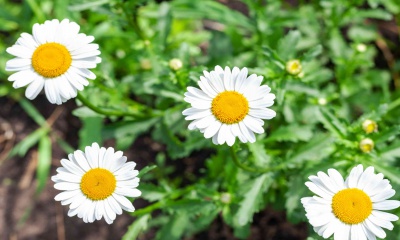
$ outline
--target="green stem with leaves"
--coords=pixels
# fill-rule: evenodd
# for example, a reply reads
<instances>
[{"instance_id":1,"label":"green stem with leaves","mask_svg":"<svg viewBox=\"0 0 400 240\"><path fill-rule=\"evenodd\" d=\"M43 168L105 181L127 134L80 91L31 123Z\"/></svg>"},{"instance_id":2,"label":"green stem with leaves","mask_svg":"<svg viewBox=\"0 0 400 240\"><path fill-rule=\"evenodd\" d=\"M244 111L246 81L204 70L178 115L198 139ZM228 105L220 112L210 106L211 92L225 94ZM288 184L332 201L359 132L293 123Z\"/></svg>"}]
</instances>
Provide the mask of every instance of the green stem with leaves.
<instances>
[{"instance_id":1,"label":"green stem with leaves","mask_svg":"<svg viewBox=\"0 0 400 240\"><path fill-rule=\"evenodd\" d=\"M115 116L120 117L129 116L137 118L138 117L143 117L143 115L135 113L129 112L125 112L123 111L106 109L98 107L93 104L80 93L78 93L77 97L81 103L95 112L106 116Z\"/></svg>"},{"instance_id":2,"label":"green stem with leaves","mask_svg":"<svg viewBox=\"0 0 400 240\"><path fill-rule=\"evenodd\" d=\"M146 214L152 213L154 211L158 209L160 209L174 202L174 200L175 200L188 193L194 189L196 189L196 185L191 185L181 190L169 195L164 197L163 199L152 204L144 208L137 210L130 215L135 216L142 216Z\"/></svg>"},{"instance_id":3,"label":"green stem with leaves","mask_svg":"<svg viewBox=\"0 0 400 240\"><path fill-rule=\"evenodd\" d=\"M136 2L134 6L126 6L126 4L130 4L130 2L126 3L123 2L119 4L120 8L121 8L126 19L131 26L137 36L142 40L146 40L146 38L144 35L138 22L138 11L139 7Z\"/></svg>"},{"instance_id":4,"label":"green stem with leaves","mask_svg":"<svg viewBox=\"0 0 400 240\"><path fill-rule=\"evenodd\" d=\"M273 167L264 168L252 167L251 167L240 162L235 151L233 147L230 147L231 154L234 162L236 166L246 171L254 173L265 173L282 169L285 165L283 164Z\"/></svg>"}]
</instances>

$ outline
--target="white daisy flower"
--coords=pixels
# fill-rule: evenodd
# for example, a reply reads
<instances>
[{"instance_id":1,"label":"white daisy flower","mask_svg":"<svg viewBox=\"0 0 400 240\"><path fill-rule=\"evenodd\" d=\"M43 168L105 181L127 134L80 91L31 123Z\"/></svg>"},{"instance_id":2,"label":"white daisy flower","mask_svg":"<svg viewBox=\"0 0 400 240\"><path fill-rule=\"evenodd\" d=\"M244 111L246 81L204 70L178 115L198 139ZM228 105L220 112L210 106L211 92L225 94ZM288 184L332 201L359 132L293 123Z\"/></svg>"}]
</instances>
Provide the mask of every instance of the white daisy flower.
<instances>
[{"instance_id":1,"label":"white daisy flower","mask_svg":"<svg viewBox=\"0 0 400 240\"><path fill-rule=\"evenodd\" d=\"M41 91L44 88L47 99L52 103L59 104L77 96L77 90L82 91L89 83L87 79L95 79L95 74L88 69L95 68L97 64L101 62L100 53L98 45L93 43L94 37L79 33L80 28L78 24L65 19L60 21L56 19L49 21L45 21L44 24L33 24L33 34L22 33L15 45L6 49L6 52L17 57L6 62L6 71L17 71L9 77L8 80L14 82L12 87L17 88L23 87L28 85L25 94L28 99L34 99Z\"/></svg>"},{"instance_id":2,"label":"white daisy flower","mask_svg":"<svg viewBox=\"0 0 400 240\"><path fill-rule=\"evenodd\" d=\"M363 166L359 165L352 169L348 178L344 181L340 173L334 169L329 169L327 174L322 172L318 172L317 176L309 176L310 182L306 182L306 186L313 192L320 196L307 197L300 199L306 211L306 215L310 223L318 234L324 238L328 238L333 234L335 240L350 240L348 239L374 240L378 237L385 238L386 234L382 227L392 231L394 225L390 222L399 220L397 215L381 211L394 209L400 207L400 201L388 199L395 195L395 192L387 179L384 179L383 173L375 174L373 167L368 167L363 172Z\"/></svg>"},{"instance_id":3,"label":"white daisy flower","mask_svg":"<svg viewBox=\"0 0 400 240\"><path fill-rule=\"evenodd\" d=\"M276 116L276 112L268 108L274 104L275 95L270 93L271 88L266 85L260 86L263 77L255 74L248 76L248 72L247 68L240 69L235 66L232 70L226 66L224 71L220 66L216 66L214 71L209 72L205 71L198 82L200 89L193 87L188 87L184 100L192 105L191 107L183 111L183 115L187 116L185 120L193 120L188 127L191 130L198 129L203 133L205 138L212 138L213 144L223 144L226 142L231 147L234 143L237 136L241 142L255 142L255 137L254 132L260 134L264 132L264 121L261 119L271 119Z\"/></svg>"},{"instance_id":4,"label":"white daisy flower","mask_svg":"<svg viewBox=\"0 0 400 240\"><path fill-rule=\"evenodd\" d=\"M126 162L127 160L121 151L114 152L112 147L108 148L100 147L96 142L85 148L85 152L78 150L68 156L69 160L65 159L60 160L63 167L57 168L58 174L51 178L55 183L54 187L62 192L55 196L55 201L61 201L62 206L70 204L69 208L68 216L72 217L76 215L85 222L93 222L104 217L105 221L110 225L115 219L117 214L122 214L122 209L132 213L135 209L132 204L126 197L138 197L142 193L136 188L139 184L138 171L134 170L136 163L132 162Z\"/></svg>"}]
</instances>

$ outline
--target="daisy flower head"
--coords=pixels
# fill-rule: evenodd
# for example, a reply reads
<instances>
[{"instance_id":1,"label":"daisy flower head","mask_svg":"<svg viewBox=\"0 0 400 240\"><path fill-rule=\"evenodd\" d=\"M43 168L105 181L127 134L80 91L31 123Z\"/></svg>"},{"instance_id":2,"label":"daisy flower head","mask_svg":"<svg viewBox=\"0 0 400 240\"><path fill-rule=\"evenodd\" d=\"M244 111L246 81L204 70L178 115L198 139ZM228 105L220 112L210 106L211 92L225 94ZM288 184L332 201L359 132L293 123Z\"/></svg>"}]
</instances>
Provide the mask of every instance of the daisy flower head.
<instances>
[{"instance_id":1,"label":"daisy flower head","mask_svg":"<svg viewBox=\"0 0 400 240\"><path fill-rule=\"evenodd\" d=\"M13 82L13 88L20 88L28 85L24 95L29 99L35 99L44 87L46 96L50 103L57 104L61 104L66 101L77 96L77 91L83 90L89 83L87 79L95 79L95 74L89 70L96 67L97 64L101 62L100 53L98 45L93 43L94 37L79 33L80 27L77 23L71 22L67 19L60 21L56 19L46 21L42 24L37 23L33 25L32 35L27 33L22 33L14 45L6 49L7 52L16 57L6 62L6 70L16 72L9 76L8 80Z\"/></svg>"},{"instance_id":2,"label":"daisy flower head","mask_svg":"<svg viewBox=\"0 0 400 240\"><path fill-rule=\"evenodd\" d=\"M204 76L201 76L198 82L200 89L193 87L188 87L184 100L192 105L191 107L183 111L186 120L194 120L188 125L189 130L199 129L203 133L205 138L211 138L214 144L223 144L226 142L231 147L234 143L237 136L242 143L251 142L255 142L255 137L254 132L260 134L264 132L264 121L261 119L271 119L276 116L275 111L269 109L274 103L275 95L270 93L271 88L266 85L261 85L263 77L255 74L248 76L248 72L247 68L240 69L235 67L231 70L228 66L223 69L217 65L214 70L210 72L204 71Z\"/></svg>"},{"instance_id":3,"label":"daisy flower head","mask_svg":"<svg viewBox=\"0 0 400 240\"><path fill-rule=\"evenodd\" d=\"M77 150L73 153L68 155L68 159L62 159L61 162L62 167L57 168L57 174L51 178L55 183L54 187L62 192L55 196L55 201L61 201L62 205L69 205L68 216L72 217L76 215L86 223L101 219L103 217L108 224L112 224L117 215L122 214L122 210L133 212L135 209L130 201L125 197L139 197L142 193L136 188L139 184L138 171L134 170L136 163L132 162L126 162L127 160L121 151L114 152L112 147L108 148L100 147L97 143L93 143L92 146L87 146L84 151Z\"/></svg>"},{"instance_id":4,"label":"daisy flower head","mask_svg":"<svg viewBox=\"0 0 400 240\"><path fill-rule=\"evenodd\" d=\"M375 174L373 166L367 167L364 172L362 164L352 169L346 181L336 169L329 169L327 174L323 172L318 172L317 176L309 176L310 181L306 182L306 186L318 196L308 197L300 199L306 211L306 216L316 232L325 239L330 237L333 233L335 240L352 240L356 239L375 240L376 237L385 238L386 234L382 227L392 231L394 225L390 222L400 219L396 215L382 211L395 209L400 206L400 201L394 200L387 200L395 195L395 191L388 180L384 178L383 173Z\"/></svg>"}]
</instances>

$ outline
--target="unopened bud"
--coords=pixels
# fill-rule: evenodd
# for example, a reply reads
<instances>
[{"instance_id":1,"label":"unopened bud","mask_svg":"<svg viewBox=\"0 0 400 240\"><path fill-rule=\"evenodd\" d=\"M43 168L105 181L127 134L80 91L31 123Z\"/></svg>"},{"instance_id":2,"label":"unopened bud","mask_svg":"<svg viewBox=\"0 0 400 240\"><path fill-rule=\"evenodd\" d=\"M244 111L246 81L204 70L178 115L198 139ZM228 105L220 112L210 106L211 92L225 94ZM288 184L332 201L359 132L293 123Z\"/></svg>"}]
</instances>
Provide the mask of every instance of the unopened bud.
<instances>
[{"instance_id":1,"label":"unopened bud","mask_svg":"<svg viewBox=\"0 0 400 240\"><path fill-rule=\"evenodd\" d=\"M225 204L229 204L231 202L232 198L230 193L222 193L220 196L220 201Z\"/></svg>"},{"instance_id":2,"label":"unopened bud","mask_svg":"<svg viewBox=\"0 0 400 240\"><path fill-rule=\"evenodd\" d=\"M174 58L169 61L169 66L172 70L176 71L182 68L183 64L181 60L176 58Z\"/></svg>"},{"instance_id":3,"label":"unopened bud","mask_svg":"<svg viewBox=\"0 0 400 240\"><path fill-rule=\"evenodd\" d=\"M371 152L373 150L374 146L374 141L369 138L365 138L360 141L359 146L362 152L367 153Z\"/></svg>"},{"instance_id":4,"label":"unopened bud","mask_svg":"<svg viewBox=\"0 0 400 240\"><path fill-rule=\"evenodd\" d=\"M327 100L324 98L319 98L318 100L318 104L321 105L326 105L327 104Z\"/></svg>"},{"instance_id":5,"label":"unopened bud","mask_svg":"<svg viewBox=\"0 0 400 240\"><path fill-rule=\"evenodd\" d=\"M286 70L289 74L293 75L297 75L302 71L302 67L300 61L297 59L293 59L295 60L291 60L286 63Z\"/></svg>"},{"instance_id":6,"label":"unopened bud","mask_svg":"<svg viewBox=\"0 0 400 240\"><path fill-rule=\"evenodd\" d=\"M150 70L152 68L152 64L150 60L148 59L143 59L141 60L140 61L140 67L144 70Z\"/></svg>"},{"instance_id":7,"label":"unopened bud","mask_svg":"<svg viewBox=\"0 0 400 240\"><path fill-rule=\"evenodd\" d=\"M357 51L361 53L366 51L367 47L365 44L360 43L360 45L359 43L356 47Z\"/></svg>"},{"instance_id":8,"label":"unopened bud","mask_svg":"<svg viewBox=\"0 0 400 240\"><path fill-rule=\"evenodd\" d=\"M377 132L378 128L378 126L376 122L372 120L368 119L366 120L362 123L362 127L364 131L368 134L373 132Z\"/></svg>"}]
</instances>

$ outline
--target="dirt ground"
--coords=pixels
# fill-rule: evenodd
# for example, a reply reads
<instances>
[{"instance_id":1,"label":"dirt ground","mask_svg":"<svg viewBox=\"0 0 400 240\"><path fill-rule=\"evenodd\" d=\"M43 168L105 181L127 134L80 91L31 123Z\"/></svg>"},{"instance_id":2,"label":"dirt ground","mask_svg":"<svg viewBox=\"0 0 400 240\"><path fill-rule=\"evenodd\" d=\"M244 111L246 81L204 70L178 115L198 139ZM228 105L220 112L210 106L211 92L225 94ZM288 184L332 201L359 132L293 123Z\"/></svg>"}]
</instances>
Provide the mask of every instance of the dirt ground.
<instances>
[{"instance_id":1,"label":"dirt ground","mask_svg":"<svg viewBox=\"0 0 400 240\"><path fill-rule=\"evenodd\" d=\"M37 157L37 145L29 150L26 156L22 157L4 158L11 148L39 127L24 111L16 102L8 98L0 98L0 240L61 240L78 239L91 240L120 239L126 231L128 227L135 219L125 212L116 218L114 224L109 225L103 220L91 224L87 224L77 217L67 217L68 206L63 206L58 202L54 201L54 196L59 192L53 188L53 184L49 179L42 193L36 196L35 192L36 186L35 176ZM254 224L249 239L259 240L264 239L289 240L302 240L307 238L307 227L305 223L295 226L285 221L285 214L268 208L254 217ZM81 125L79 119L71 115L71 111L76 107L72 100L60 106L50 105L43 94L32 102L46 119L53 120L52 131L75 148L77 147L78 131ZM123 152L129 159L138 163L137 169L140 169L149 164L155 156L155 152L164 149L162 145L155 143L147 136L141 136L131 148ZM211 225L208 230L191 237L190 240L205 239L234 239L232 230L218 218ZM52 156L52 163L50 175L54 175L56 168L60 166L59 160L67 156L57 145L53 143ZM153 239L155 232L151 230L139 239ZM144 200L138 199L134 204L137 209L147 204ZM193 163L187 159L182 159L186 169L190 169ZM112 142L105 145L112 146ZM191 156L192 160L197 156Z\"/></svg>"}]
</instances>

